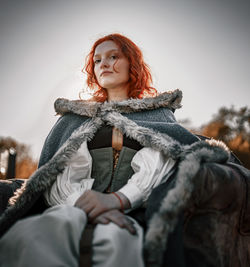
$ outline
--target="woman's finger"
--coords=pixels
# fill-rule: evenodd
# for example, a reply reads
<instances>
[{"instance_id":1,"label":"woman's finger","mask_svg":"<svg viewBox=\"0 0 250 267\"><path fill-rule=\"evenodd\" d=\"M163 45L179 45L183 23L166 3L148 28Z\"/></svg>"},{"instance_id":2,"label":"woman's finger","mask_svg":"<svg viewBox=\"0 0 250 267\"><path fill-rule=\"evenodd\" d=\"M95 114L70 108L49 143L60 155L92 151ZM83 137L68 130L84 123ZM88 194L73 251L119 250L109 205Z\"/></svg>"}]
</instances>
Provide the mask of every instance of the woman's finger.
<instances>
[{"instance_id":1,"label":"woman's finger","mask_svg":"<svg viewBox=\"0 0 250 267\"><path fill-rule=\"evenodd\" d=\"M100 216L104 211L105 213L105 209L99 209L101 208L94 206L96 207L94 207L86 214L88 214L88 218L91 222L92 221L97 217Z\"/></svg>"},{"instance_id":2,"label":"woman's finger","mask_svg":"<svg viewBox=\"0 0 250 267\"><path fill-rule=\"evenodd\" d=\"M99 224L97 223L103 224L107 224L111 221L109 220L104 216L101 215L97 217L93 222L93 224Z\"/></svg>"},{"instance_id":3,"label":"woman's finger","mask_svg":"<svg viewBox=\"0 0 250 267\"><path fill-rule=\"evenodd\" d=\"M76 205L75 206L81 209L87 214L88 214L93 210L95 206L94 207L93 203L87 203L89 204L84 203L80 203L82 202L79 203Z\"/></svg>"},{"instance_id":4,"label":"woman's finger","mask_svg":"<svg viewBox=\"0 0 250 267\"><path fill-rule=\"evenodd\" d=\"M106 218L107 218L111 221L119 226L119 227L127 229L131 234L136 234L136 228L134 226L132 221L130 220L123 214L117 210L113 210L104 214Z\"/></svg>"}]
</instances>

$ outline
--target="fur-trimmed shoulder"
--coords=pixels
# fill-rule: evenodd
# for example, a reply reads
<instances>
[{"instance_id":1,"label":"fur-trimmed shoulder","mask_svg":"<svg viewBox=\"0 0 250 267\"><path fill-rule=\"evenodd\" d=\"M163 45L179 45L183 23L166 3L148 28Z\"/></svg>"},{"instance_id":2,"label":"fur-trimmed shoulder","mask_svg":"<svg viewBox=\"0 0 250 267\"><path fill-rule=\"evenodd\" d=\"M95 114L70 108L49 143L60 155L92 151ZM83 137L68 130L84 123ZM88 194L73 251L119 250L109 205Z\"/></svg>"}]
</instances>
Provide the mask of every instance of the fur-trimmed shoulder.
<instances>
[{"instance_id":1,"label":"fur-trimmed shoulder","mask_svg":"<svg viewBox=\"0 0 250 267\"><path fill-rule=\"evenodd\" d=\"M103 111L115 111L121 113L128 113L137 112L145 110L150 110L165 107L172 109L177 109L181 107L182 93L183 92L178 89L162 93L154 97L145 98L141 99L133 99L133 98L126 100L117 102L115 101L101 103L99 102L94 102L83 100L70 100L62 98L58 98L55 102L55 110L58 114L62 115L69 112L84 116L92 117L96 116L98 112Z\"/></svg>"}]
</instances>

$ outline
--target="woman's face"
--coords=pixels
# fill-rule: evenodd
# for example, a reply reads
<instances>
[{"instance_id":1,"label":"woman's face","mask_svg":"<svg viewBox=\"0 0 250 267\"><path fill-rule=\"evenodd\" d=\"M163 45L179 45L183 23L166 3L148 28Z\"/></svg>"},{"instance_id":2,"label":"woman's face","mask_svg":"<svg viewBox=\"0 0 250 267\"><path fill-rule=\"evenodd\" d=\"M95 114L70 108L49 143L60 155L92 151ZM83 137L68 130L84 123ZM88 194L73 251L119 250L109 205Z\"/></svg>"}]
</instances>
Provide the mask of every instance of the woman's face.
<instances>
[{"instance_id":1,"label":"woman's face","mask_svg":"<svg viewBox=\"0 0 250 267\"><path fill-rule=\"evenodd\" d=\"M93 60L94 60L94 71L96 78L98 82L101 87L107 89L107 90L112 89L122 90L122 89L126 88L129 77L129 62L120 49L116 43L112 41L105 41L96 47Z\"/></svg>"}]
</instances>

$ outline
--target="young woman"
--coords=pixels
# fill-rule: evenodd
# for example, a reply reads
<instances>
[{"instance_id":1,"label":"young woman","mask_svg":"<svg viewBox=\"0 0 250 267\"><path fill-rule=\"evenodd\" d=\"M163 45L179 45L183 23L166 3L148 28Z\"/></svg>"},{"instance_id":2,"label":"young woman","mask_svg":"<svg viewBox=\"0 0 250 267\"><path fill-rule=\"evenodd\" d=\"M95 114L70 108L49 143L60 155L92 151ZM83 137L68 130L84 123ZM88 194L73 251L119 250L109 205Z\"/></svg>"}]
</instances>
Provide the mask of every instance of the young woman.
<instances>
[{"instance_id":1,"label":"young woman","mask_svg":"<svg viewBox=\"0 0 250 267\"><path fill-rule=\"evenodd\" d=\"M149 69L145 63L140 49L128 38L119 34L110 34L95 42L88 56L85 68L87 75L87 84L93 91L93 97L90 101L82 100L71 101L59 98L55 103L55 110L61 116L47 137L40 157L39 168L10 202L15 204L9 207L0 219L0 226L2 237L0 241L0 262L7 263L7 266L32 266L78 266L79 244L82 233L87 223L96 225L92 242L93 254L92 260L93 266L143 266L142 248L143 244L143 208L153 188L166 181L175 168L176 160L181 151L181 144L188 145L198 141L198 138L177 124L173 114L174 109L180 108L181 92L177 90L160 94L151 85L152 81ZM43 213L20 220L35 211L40 212L45 210Z\"/></svg>"}]
</instances>

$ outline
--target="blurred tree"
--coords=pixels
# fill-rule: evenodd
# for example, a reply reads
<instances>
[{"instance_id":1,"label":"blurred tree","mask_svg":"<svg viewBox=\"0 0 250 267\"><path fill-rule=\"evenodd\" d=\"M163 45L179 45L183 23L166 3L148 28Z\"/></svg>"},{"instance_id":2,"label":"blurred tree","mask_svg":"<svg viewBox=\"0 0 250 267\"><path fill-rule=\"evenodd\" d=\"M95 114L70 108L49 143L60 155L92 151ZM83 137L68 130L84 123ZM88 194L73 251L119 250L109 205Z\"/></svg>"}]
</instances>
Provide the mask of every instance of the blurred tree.
<instances>
[{"instance_id":1,"label":"blurred tree","mask_svg":"<svg viewBox=\"0 0 250 267\"><path fill-rule=\"evenodd\" d=\"M224 141L231 150L233 151L243 164L246 168L250 169L250 109L246 107L243 107L238 110L236 110L233 106L230 108L223 107L219 109L218 113L214 115L213 119L207 124L202 126L199 132L203 135L214 138L215 139Z\"/></svg>"},{"instance_id":2,"label":"blurred tree","mask_svg":"<svg viewBox=\"0 0 250 267\"><path fill-rule=\"evenodd\" d=\"M0 155L1 155L5 154L5 158L6 160L6 151L8 151L12 148L16 150L16 177L19 178L29 178L29 177L37 168L37 162L33 160L30 154L30 149L28 145L21 143L18 142L14 139L10 137L0 137ZM6 173L2 170L0 173L0 179L4 179L6 177ZM0 159L1 161L1 156Z\"/></svg>"}]
</instances>

